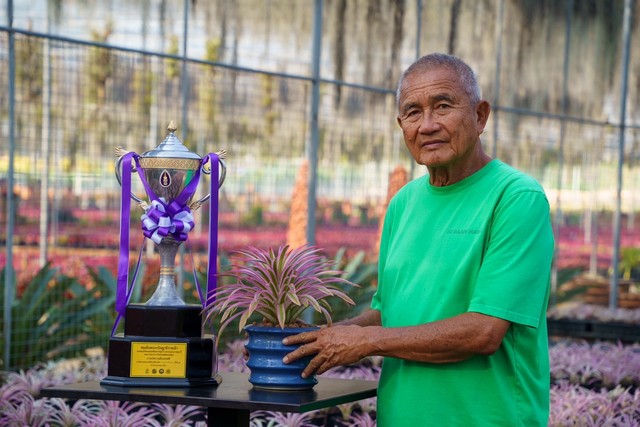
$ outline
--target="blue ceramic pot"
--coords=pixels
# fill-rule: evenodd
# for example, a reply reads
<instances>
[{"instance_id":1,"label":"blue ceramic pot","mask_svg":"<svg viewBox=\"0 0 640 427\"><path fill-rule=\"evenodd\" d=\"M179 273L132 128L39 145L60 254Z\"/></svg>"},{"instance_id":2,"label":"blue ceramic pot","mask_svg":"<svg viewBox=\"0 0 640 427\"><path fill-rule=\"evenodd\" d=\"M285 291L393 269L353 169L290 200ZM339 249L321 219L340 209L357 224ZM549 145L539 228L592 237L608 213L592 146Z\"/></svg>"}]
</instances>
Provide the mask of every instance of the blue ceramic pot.
<instances>
[{"instance_id":1,"label":"blue ceramic pot","mask_svg":"<svg viewBox=\"0 0 640 427\"><path fill-rule=\"evenodd\" d=\"M247 364L250 370L249 382L256 388L283 390L303 390L313 388L317 381L315 376L308 378L302 378L301 373L314 356L309 356L286 365L281 361L285 355L296 349L299 345L289 346L282 345L282 341L285 337L308 331L315 331L319 327L299 328L292 328L268 327L251 325L244 328L249 336L249 341L245 346L249 353Z\"/></svg>"}]
</instances>

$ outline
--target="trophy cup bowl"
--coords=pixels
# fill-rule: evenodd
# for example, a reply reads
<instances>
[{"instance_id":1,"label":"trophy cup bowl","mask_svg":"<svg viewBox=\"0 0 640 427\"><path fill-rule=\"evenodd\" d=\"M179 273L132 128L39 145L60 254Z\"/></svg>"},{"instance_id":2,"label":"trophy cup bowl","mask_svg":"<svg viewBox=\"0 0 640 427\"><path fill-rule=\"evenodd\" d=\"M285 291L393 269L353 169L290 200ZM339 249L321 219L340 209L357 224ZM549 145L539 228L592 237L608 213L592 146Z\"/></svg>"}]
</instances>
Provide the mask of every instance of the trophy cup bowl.
<instances>
[{"instance_id":1,"label":"trophy cup bowl","mask_svg":"<svg viewBox=\"0 0 640 427\"><path fill-rule=\"evenodd\" d=\"M222 151L207 158L213 165L187 149L175 135L176 127L173 121L168 126L168 135L157 147L140 155L117 148L116 176L122 189L120 260L118 268L118 295L115 302L118 315L109 343L108 374L100 383L105 385L171 387L183 387L220 384L221 378L217 373L217 361L214 335L205 333L202 324L202 306L198 304L186 304L178 294L175 282L175 258L180 246L194 225L191 213L211 197L211 193L193 203L192 199L202 174L211 174L214 169L219 176L211 179L212 192L221 186L226 174L226 166L222 160L226 153ZM145 303L129 303L132 287L128 282L129 198L135 200L145 212L141 217L143 234L156 244L160 258L160 278L151 298ZM149 200L143 200L131 192L131 175L137 171ZM217 236L217 225L209 229L209 275L215 266L216 248L212 247L212 236ZM115 334L120 316L124 316L124 333ZM210 216L217 219L217 198L210 208Z\"/></svg>"}]
</instances>

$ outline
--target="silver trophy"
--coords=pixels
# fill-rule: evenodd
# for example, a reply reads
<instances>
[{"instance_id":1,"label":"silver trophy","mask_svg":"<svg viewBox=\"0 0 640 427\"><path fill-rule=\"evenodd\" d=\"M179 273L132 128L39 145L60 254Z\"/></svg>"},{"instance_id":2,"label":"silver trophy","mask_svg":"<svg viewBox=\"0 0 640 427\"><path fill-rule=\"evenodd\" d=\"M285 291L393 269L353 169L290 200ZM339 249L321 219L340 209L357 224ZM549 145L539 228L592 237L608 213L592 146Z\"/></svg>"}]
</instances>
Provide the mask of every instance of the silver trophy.
<instances>
[{"instance_id":1,"label":"silver trophy","mask_svg":"<svg viewBox=\"0 0 640 427\"><path fill-rule=\"evenodd\" d=\"M204 158L188 150L175 135L176 127L172 121L168 127L168 135L157 147L140 155L118 147L116 154L119 158L116 163L116 176L122 188L121 198L120 250L116 296L116 310L118 314L109 343L107 376L100 383L104 385L159 387L185 387L220 384L221 378L217 373L215 336L204 328L202 322L202 306L198 304L186 304L177 294L175 282L175 258L180 246L194 226L192 212L210 198L209 257L207 276L207 297L215 287L215 271L217 252L217 193L226 176L225 152L210 153ZM145 210L141 217L143 234L157 245L161 262L159 282L151 298L145 304L129 303L133 288L128 279L129 230L131 198ZM201 174L210 174L210 194L196 201L192 200L200 182ZM132 174L137 173L146 193L147 201L137 197L132 190ZM124 319L124 332L116 333L119 319ZM203 305L206 300L199 291Z\"/></svg>"},{"instance_id":2,"label":"silver trophy","mask_svg":"<svg viewBox=\"0 0 640 427\"><path fill-rule=\"evenodd\" d=\"M211 164L202 165L202 157L188 149L175 134L177 128L172 120L167 129L169 134L157 147L142 154L137 159L146 181L145 190L149 193L149 189L167 205L177 200L194 177L198 171L207 175L211 173ZM156 290L146 304L150 306L181 306L185 304L176 291L175 276L175 258L182 241L176 238L171 234L164 236L157 235L157 230L154 241L157 245L161 263L159 280ZM136 201L145 212L143 216L143 230L147 214L153 206L152 198L148 193L149 201L144 200L131 193L131 198ZM210 198L210 193L196 201L192 201L192 197L185 201L185 212L194 211ZM116 163L116 176L122 186L121 167L123 156L129 152L118 146L115 153L119 158ZM220 166L219 187L223 184L226 174L226 166L223 160L226 156L226 152L222 149L218 154Z\"/></svg>"}]
</instances>

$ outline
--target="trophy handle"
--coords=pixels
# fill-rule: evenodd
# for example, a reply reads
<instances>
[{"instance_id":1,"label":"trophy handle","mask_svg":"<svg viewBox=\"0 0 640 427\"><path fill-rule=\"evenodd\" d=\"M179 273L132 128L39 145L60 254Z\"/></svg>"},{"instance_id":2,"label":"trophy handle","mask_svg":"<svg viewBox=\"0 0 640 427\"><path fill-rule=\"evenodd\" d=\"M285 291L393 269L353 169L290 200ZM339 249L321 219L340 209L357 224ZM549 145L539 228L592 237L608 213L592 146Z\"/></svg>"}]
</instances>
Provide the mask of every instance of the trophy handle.
<instances>
[{"instance_id":1,"label":"trophy handle","mask_svg":"<svg viewBox=\"0 0 640 427\"><path fill-rule=\"evenodd\" d=\"M126 152L121 147L116 148L116 154L118 158L115 164L115 174L118 182L121 187L122 185L121 174L120 170L122 161ZM144 201L132 193L130 193L130 197L134 200L139 203L144 203ZM135 166L132 170L132 172L135 171Z\"/></svg>"},{"instance_id":2,"label":"trophy handle","mask_svg":"<svg viewBox=\"0 0 640 427\"><path fill-rule=\"evenodd\" d=\"M218 161L220 165L220 172L218 189L222 186L226 177L226 165L223 159L226 157L226 152L224 149L217 153L218 155ZM210 199L211 195L210 193L196 201L191 203L189 206L191 210L196 210L204 203ZM204 164L201 168L202 173L207 174L207 175L211 174L211 168L206 169Z\"/></svg>"}]
</instances>

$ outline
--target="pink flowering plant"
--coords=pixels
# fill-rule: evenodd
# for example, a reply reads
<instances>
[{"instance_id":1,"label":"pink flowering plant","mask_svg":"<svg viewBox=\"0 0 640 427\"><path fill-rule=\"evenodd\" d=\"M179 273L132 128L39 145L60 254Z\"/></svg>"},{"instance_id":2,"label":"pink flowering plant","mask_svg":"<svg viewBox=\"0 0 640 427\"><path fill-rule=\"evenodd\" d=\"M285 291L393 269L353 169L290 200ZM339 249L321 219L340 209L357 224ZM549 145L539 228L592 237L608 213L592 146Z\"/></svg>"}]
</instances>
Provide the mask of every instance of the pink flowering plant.
<instances>
[{"instance_id":1,"label":"pink flowering plant","mask_svg":"<svg viewBox=\"0 0 640 427\"><path fill-rule=\"evenodd\" d=\"M328 324L332 324L331 307L327 301L328 297L336 297L353 306L354 302L346 293L340 285L358 286L341 277L344 271L334 269L334 263L323 256L319 247L305 245L294 249L282 245L276 249L263 249L252 247L238 250L232 258L232 265L230 270L220 275L232 278L232 282L218 287L215 294L215 301L205 308L208 318L212 315L220 316L219 336L234 319L239 318L239 332L243 329L253 315L261 315L261 323L270 326L278 326L283 329L288 326L304 326L300 316L309 307L323 314Z\"/></svg>"}]
</instances>

